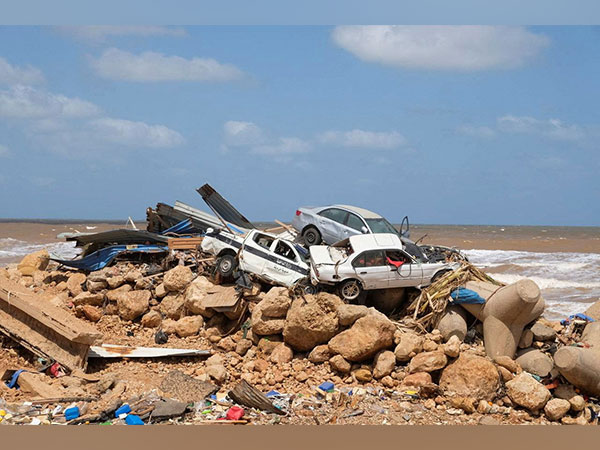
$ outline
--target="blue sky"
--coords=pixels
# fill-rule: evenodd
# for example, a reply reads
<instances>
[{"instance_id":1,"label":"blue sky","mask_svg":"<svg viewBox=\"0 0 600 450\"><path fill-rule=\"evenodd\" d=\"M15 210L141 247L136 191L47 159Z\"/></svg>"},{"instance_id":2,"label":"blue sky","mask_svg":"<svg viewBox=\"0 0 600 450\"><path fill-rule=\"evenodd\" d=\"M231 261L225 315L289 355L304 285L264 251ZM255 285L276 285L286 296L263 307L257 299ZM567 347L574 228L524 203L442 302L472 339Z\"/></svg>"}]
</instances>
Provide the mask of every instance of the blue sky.
<instances>
[{"instance_id":1,"label":"blue sky","mask_svg":"<svg viewBox=\"0 0 600 450\"><path fill-rule=\"evenodd\" d=\"M6 27L0 27L0 184L2 217L109 218L143 217L147 206L179 200L205 208L195 189L207 181L253 220L290 220L297 206L348 203L372 209L397 222L407 213L413 223L600 225L599 139L600 135L598 27L174 27L146 26L114 27Z\"/></svg>"}]
</instances>

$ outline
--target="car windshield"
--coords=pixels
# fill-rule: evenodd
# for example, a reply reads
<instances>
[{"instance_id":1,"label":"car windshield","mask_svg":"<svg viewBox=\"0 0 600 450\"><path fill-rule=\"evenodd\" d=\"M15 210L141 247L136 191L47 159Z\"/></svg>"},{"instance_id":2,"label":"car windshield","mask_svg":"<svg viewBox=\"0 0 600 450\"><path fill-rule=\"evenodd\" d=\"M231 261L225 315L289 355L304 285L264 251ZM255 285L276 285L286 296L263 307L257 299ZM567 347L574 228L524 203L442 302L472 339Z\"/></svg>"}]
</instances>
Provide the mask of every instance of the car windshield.
<instances>
[{"instance_id":1,"label":"car windshield","mask_svg":"<svg viewBox=\"0 0 600 450\"><path fill-rule=\"evenodd\" d=\"M386 219L382 218L375 218L371 219L365 219L370 228L373 233L391 233L398 234L398 232Z\"/></svg>"}]
</instances>

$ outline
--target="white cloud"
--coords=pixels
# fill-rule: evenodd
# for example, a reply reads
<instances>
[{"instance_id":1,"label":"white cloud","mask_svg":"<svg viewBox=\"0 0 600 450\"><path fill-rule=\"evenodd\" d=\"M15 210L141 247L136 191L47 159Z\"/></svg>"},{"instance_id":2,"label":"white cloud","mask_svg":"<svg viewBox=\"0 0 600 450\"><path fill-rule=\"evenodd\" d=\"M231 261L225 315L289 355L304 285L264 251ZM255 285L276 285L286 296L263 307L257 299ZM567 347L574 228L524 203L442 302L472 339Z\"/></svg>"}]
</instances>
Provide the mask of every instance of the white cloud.
<instances>
[{"instance_id":1,"label":"white cloud","mask_svg":"<svg viewBox=\"0 0 600 450\"><path fill-rule=\"evenodd\" d=\"M397 131L385 132L377 132L354 129L350 131L328 131L321 134L316 138L323 144L334 145L345 147L381 149L391 149L400 147L406 145L407 141L405 137Z\"/></svg>"},{"instance_id":2,"label":"white cloud","mask_svg":"<svg viewBox=\"0 0 600 450\"><path fill-rule=\"evenodd\" d=\"M549 39L544 35L532 33L523 27L503 26L339 26L334 29L332 36L335 43L364 61L402 68L435 70L470 71L510 68L521 66L537 56L549 43Z\"/></svg>"},{"instance_id":3,"label":"white cloud","mask_svg":"<svg viewBox=\"0 0 600 450\"><path fill-rule=\"evenodd\" d=\"M0 144L0 158L3 157L7 157L10 155L10 151L7 146Z\"/></svg>"},{"instance_id":4,"label":"white cloud","mask_svg":"<svg viewBox=\"0 0 600 450\"><path fill-rule=\"evenodd\" d=\"M24 67L20 67L12 65L4 58L0 57L0 84L9 84L7 85L21 84L27 85L34 84L39 84L44 82L44 76L40 70L32 66L28 65Z\"/></svg>"},{"instance_id":5,"label":"white cloud","mask_svg":"<svg viewBox=\"0 0 600 450\"><path fill-rule=\"evenodd\" d=\"M185 29L176 27L154 26L137 26L133 25L129 26L93 25L91 26L60 26L55 28L59 33L71 36L77 39L95 43L101 43L112 37L135 36L141 37L160 36L170 36L179 37L187 35Z\"/></svg>"},{"instance_id":6,"label":"white cloud","mask_svg":"<svg viewBox=\"0 0 600 450\"><path fill-rule=\"evenodd\" d=\"M487 126L462 125L458 127L456 131L460 134L473 137L489 139L495 137L496 133L493 129Z\"/></svg>"},{"instance_id":7,"label":"white cloud","mask_svg":"<svg viewBox=\"0 0 600 450\"><path fill-rule=\"evenodd\" d=\"M72 98L61 95L54 94L27 86L18 85L12 87L8 90L0 91L0 117L18 118L25 119L30 118L87 117L96 115L101 111L96 105L78 98Z\"/></svg>"},{"instance_id":8,"label":"white cloud","mask_svg":"<svg viewBox=\"0 0 600 450\"><path fill-rule=\"evenodd\" d=\"M306 153L311 150L311 146L308 142L296 137L281 137L276 140L268 144L256 146L251 149L253 153L268 155L279 155L281 156L286 155Z\"/></svg>"},{"instance_id":9,"label":"white cloud","mask_svg":"<svg viewBox=\"0 0 600 450\"><path fill-rule=\"evenodd\" d=\"M136 122L127 120L110 118L99 118L91 121L89 125L94 135L106 141L125 146L136 147L161 148L168 148L177 146L183 144L185 140L179 133L163 125L149 125L143 122Z\"/></svg>"},{"instance_id":10,"label":"white cloud","mask_svg":"<svg viewBox=\"0 0 600 450\"><path fill-rule=\"evenodd\" d=\"M220 82L237 80L243 78L243 72L233 65L220 63L212 58L197 58L187 59L177 56L170 56L154 52L144 52L138 55L114 48L105 50L99 58L90 58L90 65L97 74L102 77L115 80L142 82L154 82L173 81Z\"/></svg>"},{"instance_id":11,"label":"white cloud","mask_svg":"<svg viewBox=\"0 0 600 450\"><path fill-rule=\"evenodd\" d=\"M240 146L257 145L263 142L265 138L262 130L255 124L251 122L237 121L229 121L224 124L223 130L224 128L225 141L226 145L235 147Z\"/></svg>"},{"instance_id":12,"label":"white cloud","mask_svg":"<svg viewBox=\"0 0 600 450\"><path fill-rule=\"evenodd\" d=\"M585 139L587 134L585 129L577 125L568 125L558 119L548 119L542 120L527 116L520 116L506 115L497 119L498 129L504 132L518 134L527 134L540 135L554 140L577 141Z\"/></svg>"}]
</instances>

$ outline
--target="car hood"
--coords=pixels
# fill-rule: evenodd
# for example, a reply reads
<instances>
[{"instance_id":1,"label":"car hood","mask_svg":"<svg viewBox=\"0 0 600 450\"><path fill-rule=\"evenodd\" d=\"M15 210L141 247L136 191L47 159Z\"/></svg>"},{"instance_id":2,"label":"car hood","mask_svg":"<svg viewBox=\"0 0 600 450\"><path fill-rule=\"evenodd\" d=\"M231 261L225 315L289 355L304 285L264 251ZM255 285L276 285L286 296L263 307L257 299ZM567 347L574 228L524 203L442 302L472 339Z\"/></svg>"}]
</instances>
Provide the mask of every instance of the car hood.
<instances>
[{"instance_id":1,"label":"car hood","mask_svg":"<svg viewBox=\"0 0 600 450\"><path fill-rule=\"evenodd\" d=\"M313 263L318 264L335 264L335 261L333 261L329 252L329 246L310 246L309 249L311 259Z\"/></svg>"}]
</instances>

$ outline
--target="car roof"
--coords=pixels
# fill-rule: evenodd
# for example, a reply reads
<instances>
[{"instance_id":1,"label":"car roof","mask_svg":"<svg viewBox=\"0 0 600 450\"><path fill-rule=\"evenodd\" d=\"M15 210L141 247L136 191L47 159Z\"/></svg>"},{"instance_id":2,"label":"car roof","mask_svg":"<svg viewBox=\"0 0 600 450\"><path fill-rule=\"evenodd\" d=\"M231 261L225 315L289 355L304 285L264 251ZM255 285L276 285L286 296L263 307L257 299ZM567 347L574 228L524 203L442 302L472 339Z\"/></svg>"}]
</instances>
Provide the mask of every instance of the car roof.
<instances>
[{"instance_id":1,"label":"car roof","mask_svg":"<svg viewBox=\"0 0 600 450\"><path fill-rule=\"evenodd\" d=\"M367 250L390 248L398 248L402 249L404 248L398 235L390 233L374 233L372 234L362 234L349 237L349 240L354 252L358 253Z\"/></svg>"},{"instance_id":2,"label":"car roof","mask_svg":"<svg viewBox=\"0 0 600 450\"><path fill-rule=\"evenodd\" d=\"M375 219L382 218L382 216L376 213L363 208L358 207L349 205L337 204L325 206L317 207L305 207L306 209L310 209L314 210L318 212L331 208L338 208L347 210L355 213L361 216L366 219Z\"/></svg>"}]
</instances>

